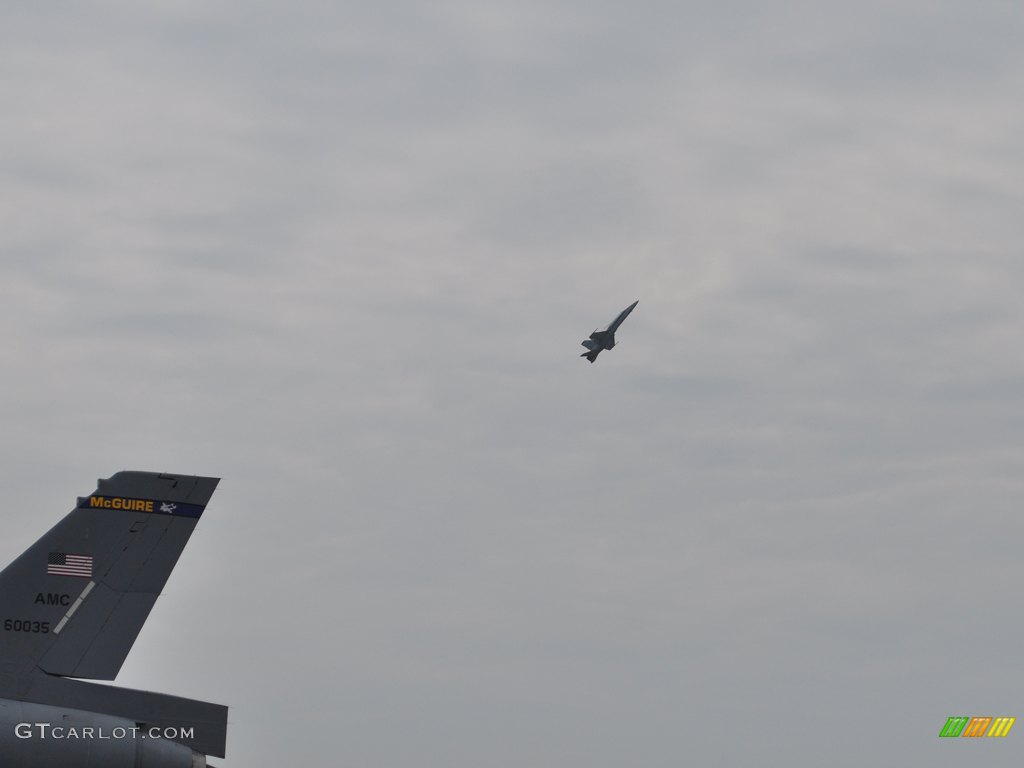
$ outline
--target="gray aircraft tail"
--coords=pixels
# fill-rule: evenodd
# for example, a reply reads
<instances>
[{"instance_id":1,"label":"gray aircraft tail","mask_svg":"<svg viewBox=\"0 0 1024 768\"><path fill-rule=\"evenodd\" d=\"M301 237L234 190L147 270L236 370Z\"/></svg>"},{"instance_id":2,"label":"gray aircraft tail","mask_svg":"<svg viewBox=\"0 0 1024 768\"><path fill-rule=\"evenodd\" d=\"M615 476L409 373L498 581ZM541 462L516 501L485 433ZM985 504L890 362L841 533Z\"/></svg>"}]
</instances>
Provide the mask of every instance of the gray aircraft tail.
<instances>
[{"instance_id":1,"label":"gray aircraft tail","mask_svg":"<svg viewBox=\"0 0 1024 768\"><path fill-rule=\"evenodd\" d=\"M137 472L121 472L106 480L99 480L96 492L80 499L73 510L0 574L0 695L27 688L32 677L38 674L99 680L114 680L218 483L216 478Z\"/></svg>"},{"instance_id":2,"label":"gray aircraft tail","mask_svg":"<svg viewBox=\"0 0 1024 768\"><path fill-rule=\"evenodd\" d=\"M595 361L598 355L602 350L601 344L594 340L592 334L592 337L583 341L581 345L588 349L588 352L580 354L581 357L585 357L592 363Z\"/></svg>"}]
</instances>

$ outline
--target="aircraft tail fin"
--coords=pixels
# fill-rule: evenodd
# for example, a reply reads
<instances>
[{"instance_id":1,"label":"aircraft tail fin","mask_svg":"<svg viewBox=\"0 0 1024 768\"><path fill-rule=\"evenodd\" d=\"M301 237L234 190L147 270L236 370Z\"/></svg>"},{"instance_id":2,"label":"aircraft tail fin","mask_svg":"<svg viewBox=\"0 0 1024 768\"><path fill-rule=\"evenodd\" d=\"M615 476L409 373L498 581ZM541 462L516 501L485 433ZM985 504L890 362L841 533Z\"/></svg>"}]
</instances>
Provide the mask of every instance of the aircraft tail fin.
<instances>
[{"instance_id":1,"label":"aircraft tail fin","mask_svg":"<svg viewBox=\"0 0 1024 768\"><path fill-rule=\"evenodd\" d=\"M597 350L593 350L589 352L582 354L579 356L587 358L590 363L594 363L600 351L598 348Z\"/></svg>"},{"instance_id":2,"label":"aircraft tail fin","mask_svg":"<svg viewBox=\"0 0 1024 768\"><path fill-rule=\"evenodd\" d=\"M95 493L79 499L75 508L0 574L0 691L22 683L37 669L50 675L112 681L119 671L218 483L216 478L141 472L121 472L99 482Z\"/></svg>"}]
</instances>

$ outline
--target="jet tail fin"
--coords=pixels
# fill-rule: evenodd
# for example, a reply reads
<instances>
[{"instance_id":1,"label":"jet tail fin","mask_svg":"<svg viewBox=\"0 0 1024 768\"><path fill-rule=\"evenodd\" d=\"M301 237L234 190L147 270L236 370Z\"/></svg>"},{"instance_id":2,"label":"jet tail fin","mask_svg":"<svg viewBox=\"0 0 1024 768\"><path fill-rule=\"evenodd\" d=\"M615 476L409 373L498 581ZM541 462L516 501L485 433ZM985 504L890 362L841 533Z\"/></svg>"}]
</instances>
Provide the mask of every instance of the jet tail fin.
<instances>
[{"instance_id":1,"label":"jet tail fin","mask_svg":"<svg viewBox=\"0 0 1024 768\"><path fill-rule=\"evenodd\" d=\"M0 681L0 690L22 687L37 669L50 675L112 681L118 673L219 481L215 478L140 472L122 472L99 482L95 493L79 499L76 507L37 542L0 573Z\"/></svg>"},{"instance_id":2,"label":"jet tail fin","mask_svg":"<svg viewBox=\"0 0 1024 768\"><path fill-rule=\"evenodd\" d=\"M593 350L589 352L582 354L579 356L587 358L590 363L594 363L600 351L598 348L597 350Z\"/></svg>"}]
</instances>

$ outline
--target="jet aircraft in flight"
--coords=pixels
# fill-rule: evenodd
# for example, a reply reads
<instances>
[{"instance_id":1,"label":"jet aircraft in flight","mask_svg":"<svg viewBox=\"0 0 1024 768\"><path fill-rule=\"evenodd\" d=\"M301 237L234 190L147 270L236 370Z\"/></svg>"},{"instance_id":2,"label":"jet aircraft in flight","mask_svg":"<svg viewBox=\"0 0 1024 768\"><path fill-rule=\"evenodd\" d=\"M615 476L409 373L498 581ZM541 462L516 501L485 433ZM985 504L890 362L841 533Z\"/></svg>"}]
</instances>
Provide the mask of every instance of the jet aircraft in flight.
<instances>
[{"instance_id":1,"label":"jet aircraft in flight","mask_svg":"<svg viewBox=\"0 0 1024 768\"><path fill-rule=\"evenodd\" d=\"M638 303L638 299L619 314L611 324L602 330L595 330L588 339L581 343L585 347L589 350L579 356L588 358L590 364L594 362L601 351L611 349L616 345L615 334L617 329Z\"/></svg>"},{"instance_id":2,"label":"jet aircraft in flight","mask_svg":"<svg viewBox=\"0 0 1024 768\"><path fill-rule=\"evenodd\" d=\"M218 484L217 478L125 471L99 482L96 492L78 499L74 509L0 573L0 765L4 768L205 768L208 755L225 756L227 707L201 701L98 684L86 680L114 680Z\"/></svg>"}]
</instances>

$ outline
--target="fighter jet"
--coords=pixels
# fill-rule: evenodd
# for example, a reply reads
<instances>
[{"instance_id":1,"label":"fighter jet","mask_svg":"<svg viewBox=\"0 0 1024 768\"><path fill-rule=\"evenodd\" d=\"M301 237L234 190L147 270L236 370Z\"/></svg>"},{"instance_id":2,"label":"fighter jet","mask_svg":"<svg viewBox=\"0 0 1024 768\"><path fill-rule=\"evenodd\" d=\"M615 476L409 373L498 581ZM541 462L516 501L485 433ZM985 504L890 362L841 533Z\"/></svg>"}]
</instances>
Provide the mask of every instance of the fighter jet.
<instances>
[{"instance_id":1,"label":"fighter jet","mask_svg":"<svg viewBox=\"0 0 1024 768\"><path fill-rule=\"evenodd\" d=\"M602 330L595 330L588 339L582 342L582 346L586 347L589 351L580 355L588 359L590 363L594 362L601 351L611 349L616 345L615 334L617 329L638 303L638 299L619 314L611 324Z\"/></svg>"},{"instance_id":2,"label":"fighter jet","mask_svg":"<svg viewBox=\"0 0 1024 768\"><path fill-rule=\"evenodd\" d=\"M205 768L208 755L225 756L227 707L201 701L98 684L84 680L114 680L218 483L216 478L137 472L121 472L99 482L95 493L78 499L75 509L0 573L0 765L4 768Z\"/></svg>"}]
</instances>

